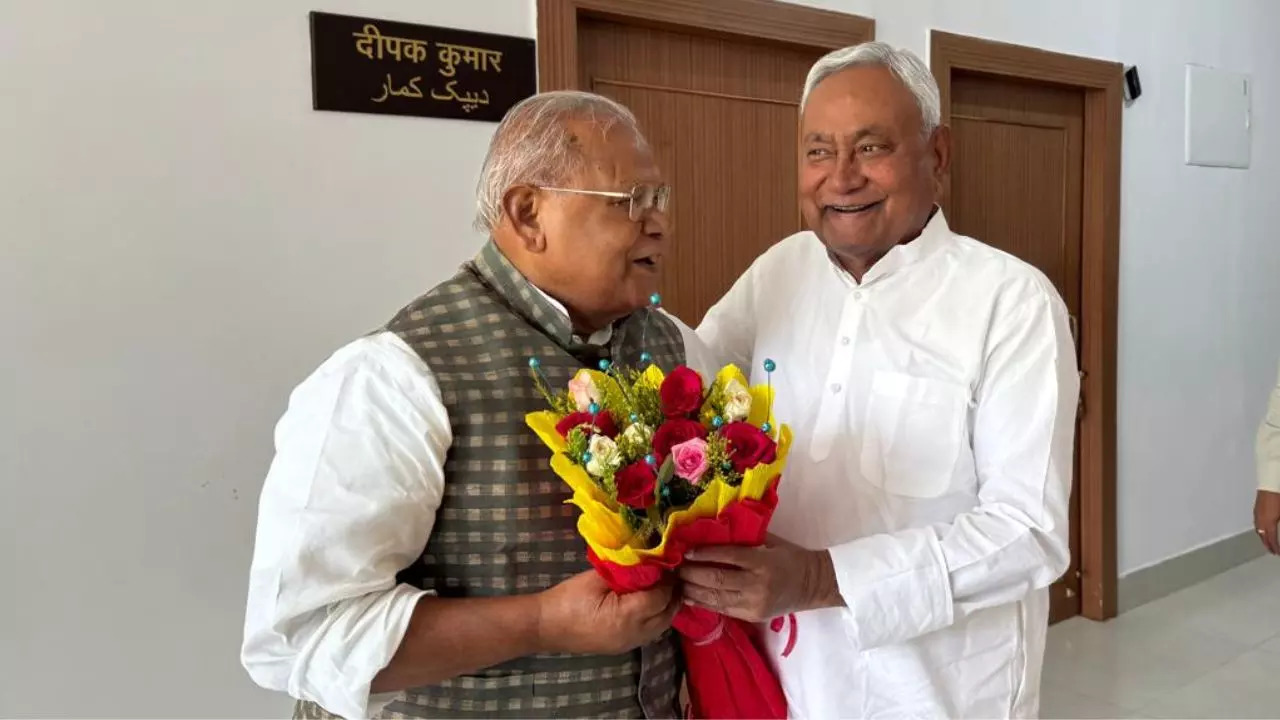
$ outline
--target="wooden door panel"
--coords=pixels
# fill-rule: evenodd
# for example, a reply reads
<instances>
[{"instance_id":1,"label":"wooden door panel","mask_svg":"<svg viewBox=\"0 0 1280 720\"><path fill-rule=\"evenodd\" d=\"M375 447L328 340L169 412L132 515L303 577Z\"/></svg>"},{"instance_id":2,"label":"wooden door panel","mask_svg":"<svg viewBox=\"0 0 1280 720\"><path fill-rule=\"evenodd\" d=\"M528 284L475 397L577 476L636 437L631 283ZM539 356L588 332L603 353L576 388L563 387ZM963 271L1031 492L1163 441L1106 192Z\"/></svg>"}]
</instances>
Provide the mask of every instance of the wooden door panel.
<instances>
[{"instance_id":1,"label":"wooden door panel","mask_svg":"<svg viewBox=\"0 0 1280 720\"><path fill-rule=\"evenodd\" d=\"M952 188L954 208L953 216L957 229L1029 262L1041 269L1065 297L1067 284L1066 245L1061 219L1066 211L1065 190L1066 141L1063 129L1022 126L964 118L953 118L954 153L966 161L956 163Z\"/></svg>"},{"instance_id":2,"label":"wooden door panel","mask_svg":"<svg viewBox=\"0 0 1280 720\"><path fill-rule=\"evenodd\" d=\"M794 137L797 131L794 109L712 97L699 97L662 91L620 87L597 81L593 90L618 100L634 110L643 127L656 139L652 141L657 159L674 189L670 213L672 240L665 264L662 293L668 309L693 326L755 259L772 244L798 230L795 208L796 182L794 153L778 145L753 148L750 166L734 171L735 155L744 151L734 138L751 137Z\"/></svg>"},{"instance_id":3,"label":"wooden door panel","mask_svg":"<svg viewBox=\"0 0 1280 720\"><path fill-rule=\"evenodd\" d=\"M671 209L672 248L665 262L662 292L667 309L694 326L753 260L774 243L800 229L796 184L798 100L806 72L819 53L747 40L694 35L591 19L582 24L579 42L581 65L580 86L620 101L634 111L673 190Z\"/></svg>"},{"instance_id":4,"label":"wooden door panel","mask_svg":"<svg viewBox=\"0 0 1280 720\"><path fill-rule=\"evenodd\" d=\"M1073 317L1080 317L1084 93L1052 85L1031 83L958 72L952 78L953 171L947 215L954 229L1012 254L1038 267L1059 290ZM1079 444L1070 510L1071 564L1064 578L1051 588L1051 619L1055 622L1080 613L1080 551Z\"/></svg>"},{"instance_id":5,"label":"wooden door panel","mask_svg":"<svg viewBox=\"0 0 1280 720\"><path fill-rule=\"evenodd\" d=\"M952 126L956 136L951 195L957 201L948 205L949 218L960 233L969 223L987 233L972 236L1031 262L1048 275L1062 295L1072 315L1080 315L1080 263L1082 222L1084 94L1079 90L971 73L957 73L952 80ZM1014 217L1001 219L1007 208Z\"/></svg>"}]
</instances>

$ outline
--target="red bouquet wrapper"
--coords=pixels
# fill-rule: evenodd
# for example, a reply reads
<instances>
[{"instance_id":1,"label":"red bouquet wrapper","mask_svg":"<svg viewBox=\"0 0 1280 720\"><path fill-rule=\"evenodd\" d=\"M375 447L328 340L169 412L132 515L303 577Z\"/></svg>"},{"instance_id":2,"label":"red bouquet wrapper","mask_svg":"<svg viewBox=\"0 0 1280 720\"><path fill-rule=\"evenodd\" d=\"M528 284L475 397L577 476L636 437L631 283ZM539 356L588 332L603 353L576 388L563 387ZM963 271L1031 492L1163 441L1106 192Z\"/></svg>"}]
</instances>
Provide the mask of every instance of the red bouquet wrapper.
<instances>
[{"instance_id":1,"label":"red bouquet wrapper","mask_svg":"<svg viewBox=\"0 0 1280 720\"><path fill-rule=\"evenodd\" d=\"M694 718L782 720L788 716L785 696L752 624L701 608L685 605L676 615L673 625L681 637L691 703L690 716ZM635 565L622 565L602 560L593 551L589 551L589 561L615 592L624 593L651 588L682 562L687 551L698 547L724 545L759 546L765 542L768 525L778 501L776 476L760 500L740 499L726 505L715 517L704 517L673 528L661 557Z\"/></svg>"}]
</instances>

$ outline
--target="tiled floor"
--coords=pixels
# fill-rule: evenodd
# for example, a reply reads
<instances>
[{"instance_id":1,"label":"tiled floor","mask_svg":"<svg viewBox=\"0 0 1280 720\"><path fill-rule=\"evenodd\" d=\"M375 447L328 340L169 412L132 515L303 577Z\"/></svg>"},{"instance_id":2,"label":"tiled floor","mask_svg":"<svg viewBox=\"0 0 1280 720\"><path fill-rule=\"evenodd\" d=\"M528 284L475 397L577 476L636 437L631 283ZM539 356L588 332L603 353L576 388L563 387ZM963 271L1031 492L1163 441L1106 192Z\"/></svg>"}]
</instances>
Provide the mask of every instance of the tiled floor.
<instances>
[{"instance_id":1,"label":"tiled floor","mask_svg":"<svg viewBox=\"0 0 1280 720\"><path fill-rule=\"evenodd\" d=\"M1206 582L1134 610L1108 623L1099 623L1077 618L1050 628L1042 695L1042 718L1280 718L1280 559L1264 558L1232 570Z\"/></svg>"}]
</instances>

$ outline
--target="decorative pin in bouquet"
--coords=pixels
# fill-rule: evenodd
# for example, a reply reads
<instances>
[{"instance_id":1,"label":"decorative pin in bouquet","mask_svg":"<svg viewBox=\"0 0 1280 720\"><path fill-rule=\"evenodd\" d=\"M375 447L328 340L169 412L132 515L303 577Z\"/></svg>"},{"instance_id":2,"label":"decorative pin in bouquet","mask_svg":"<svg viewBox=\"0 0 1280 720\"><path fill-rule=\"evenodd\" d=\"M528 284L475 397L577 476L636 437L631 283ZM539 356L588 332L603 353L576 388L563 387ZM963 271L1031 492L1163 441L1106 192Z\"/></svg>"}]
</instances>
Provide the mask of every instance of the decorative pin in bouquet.
<instances>
[{"instance_id":1,"label":"decorative pin in bouquet","mask_svg":"<svg viewBox=\"0 0 1280 720\"><path fill-rule=\"evenodd\" d=\"M527 415L526 422L553 452L551 467L574 491L570 502L582 510L577 529L587 543L589 561L615 592L623 593L650 588L681 563L689 549L714 545L761 546L778 499L777 488L792 438L788 426L776 426L771 414L773 361L763 362L771 383L751 388L739 368L726 365L708 388L699 373L683 365L664 375L645 352L641 357L642 369L623 368L601 360L599 370L581 369L562 392L551 388L534 357L529 362L535 382L552 409ZM693 718L786 718L785 697L750 624L702 608L685 605L672 623L682 637Z\"/></svg>"}]
</instances>

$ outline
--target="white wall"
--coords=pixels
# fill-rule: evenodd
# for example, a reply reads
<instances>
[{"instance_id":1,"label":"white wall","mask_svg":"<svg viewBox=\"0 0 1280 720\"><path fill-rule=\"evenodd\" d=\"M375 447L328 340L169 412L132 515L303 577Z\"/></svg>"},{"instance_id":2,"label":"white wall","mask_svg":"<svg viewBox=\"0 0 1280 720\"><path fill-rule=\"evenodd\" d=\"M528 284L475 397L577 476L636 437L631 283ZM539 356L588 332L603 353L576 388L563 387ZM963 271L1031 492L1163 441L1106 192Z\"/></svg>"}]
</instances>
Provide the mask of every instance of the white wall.
<instances>
[{"instance_id":1,"label":"white wall","mask_svg":"<svg viewBox=\"0 0 1280 720\"><path fill-rule=\"evenodd\" d=\"M492 125L313 112L311 108L306 12L315 9L532 36L533 0L366 0L185 2L0 0L0 450L4 479L0 518L0 715L238 717L280 716L289 703L252 687L236 658L257 491L270 456L270 432L291 387L337 345L380 322L403 301L448 274L480 241L469 229L472 186ZM1125 114L1119 433L1121 568L1127 572L1247 527L1251 492L1250 442L1280 350L1280 202L1280 151L1272 128L1280 114L1280 50L1267 37L1280 23L1280 4L1269 0L1084 0L828 0L811 3L876 18L879 38L926 53L929 27L1138 64L1147 94ZM1248 172L1182 167L1182 64L1217 65L1254 74L1254 165Z\"/></svg>"},{"instance_id":2,"label":"white wall","mask_svg":"<svg viewBox=\"0 0 1280 720\"><path fill-rule=\"evenodd\" d=\"M341 343L374 328L411 297L446 277L480 245L470 228L474 184L493 124L316 112L311 110L308 11L315 9L526 36L534 34L533 5L525 0L454 2L427 0L221 0L217 2L0 0L0 383L0 457L4 458L0 571L0 716L288 717L288 701L254 687L238 664L238 650L257 497L270 456L272 428L293 385Z\"/></svg>"}]
</instances>

